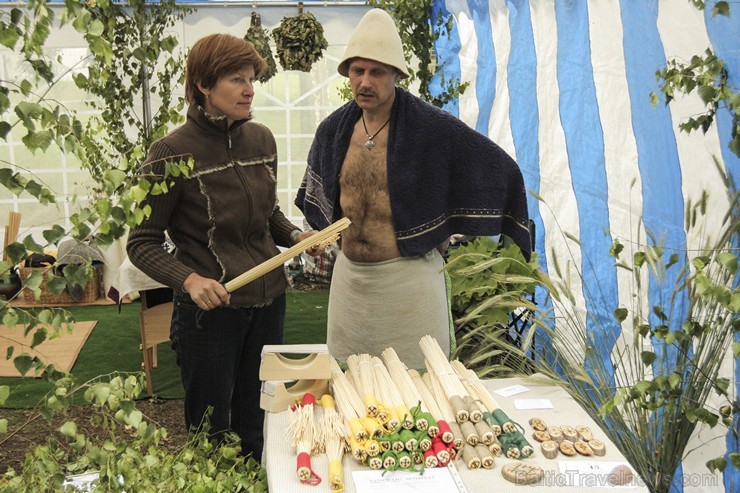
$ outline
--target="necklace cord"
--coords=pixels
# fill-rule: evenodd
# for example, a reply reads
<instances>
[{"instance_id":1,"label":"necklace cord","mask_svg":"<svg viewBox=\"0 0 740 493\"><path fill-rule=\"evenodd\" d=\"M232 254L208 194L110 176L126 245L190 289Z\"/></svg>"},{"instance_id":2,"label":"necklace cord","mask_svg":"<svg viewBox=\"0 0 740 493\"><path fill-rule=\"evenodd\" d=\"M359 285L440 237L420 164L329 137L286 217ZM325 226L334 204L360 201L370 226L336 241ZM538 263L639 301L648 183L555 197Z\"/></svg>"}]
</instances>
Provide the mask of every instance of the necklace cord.
<instances>
[{"instance_id":1,"label":"necklace cord","mask_svg":"<svg viewBox=\"0 0 740 493\"><path fill-rule=\"evenodd\" d=\"M362 123L369 142L372 142L375 137L381 132L390 121L390 117L386 121L374 134L370 135L367 128L364 118L364 114L361 114Z\"/></svg>"}]
</instances>

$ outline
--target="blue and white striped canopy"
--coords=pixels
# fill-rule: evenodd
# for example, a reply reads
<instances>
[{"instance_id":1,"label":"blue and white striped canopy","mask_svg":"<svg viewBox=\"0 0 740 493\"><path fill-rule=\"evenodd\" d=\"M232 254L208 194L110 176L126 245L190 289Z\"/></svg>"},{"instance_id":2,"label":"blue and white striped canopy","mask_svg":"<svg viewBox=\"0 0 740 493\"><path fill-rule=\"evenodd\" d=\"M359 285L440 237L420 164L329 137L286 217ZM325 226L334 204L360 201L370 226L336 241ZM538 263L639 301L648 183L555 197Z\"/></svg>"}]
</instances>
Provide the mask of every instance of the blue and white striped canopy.
<instances>
[{"instance_id":1,"label":"blue and white striped canopy","mask_svg":"<svg viewBox=\"0 0 740 493\"><path fill-rule=\"evenodd\" d=\"M703 239L686 232L684 214L688 201L695 202L708 190L711 215L705 229L710 234L717 231L728 204L724 186L714 163L714 158L740 184L740 160L729 150L732 120L725 110L706 134L679 132L678 123L705 111L699 96L680 97L668 106L651 104L650 93L660 94L656 73L672 58L687 61L710 48L727 63L731 83L737 90L740 67L740 6L730 16L711 17L712 0L703 13L686 0L468 0L433 0L433 14L454 15L454 32L436 43L438 58L445 80L471 81L469 89L446 109L499 144L517 160L524 175L526 187L544 199L529 198L529 212L537 231L535 248L546 271L553 272L552 252L557 252L561 268L565 259L583 275L582 283L573 275L574 289L582 295L582 305L597 321L610 319L617 306L629 306L628 278L617 272L609 253L613 236L628 246L646 243L646 230L664 244L668 255L676 252L684 264ZM618 338L632 335L604 329L613 325L585 321L591 336L601 341L602 358L607 362ZM650 287L651 307L671 294ZM738 452L738 441L730 432L726 441L727 450ZM725 476L725 487L740 484L738 473ZM580 246L563 235L565 231L580 240ZM680 320L682 310L680 304L673 315ZM702 461L696 474L707 473Z\"/></svg>"}]
</instances>

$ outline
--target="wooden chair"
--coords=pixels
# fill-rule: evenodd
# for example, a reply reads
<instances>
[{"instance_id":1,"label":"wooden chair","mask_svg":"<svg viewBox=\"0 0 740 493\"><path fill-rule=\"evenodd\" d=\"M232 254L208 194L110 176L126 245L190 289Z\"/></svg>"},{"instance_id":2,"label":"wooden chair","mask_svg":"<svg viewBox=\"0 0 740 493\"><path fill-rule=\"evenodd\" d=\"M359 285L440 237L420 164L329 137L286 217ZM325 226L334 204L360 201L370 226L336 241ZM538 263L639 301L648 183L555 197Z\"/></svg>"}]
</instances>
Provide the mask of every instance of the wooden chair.
<instances>
[{"instance_id":1,"label":"wooden chair","mask_svg":"<svg viewBox=\"0 0 740 493\"><path fill-rule=\"evenodd\" d=\"M140 349L143 353L143 361L142 366L145 372L147 381L147 390L150 396L154 394L151 370L157 367L157 345L170 340L170 328L173 305L172 298L172 290L168 288L161 288L152 290L140 291L141 301L140 321L141 339Z\"/></svg>"}]
</instances>

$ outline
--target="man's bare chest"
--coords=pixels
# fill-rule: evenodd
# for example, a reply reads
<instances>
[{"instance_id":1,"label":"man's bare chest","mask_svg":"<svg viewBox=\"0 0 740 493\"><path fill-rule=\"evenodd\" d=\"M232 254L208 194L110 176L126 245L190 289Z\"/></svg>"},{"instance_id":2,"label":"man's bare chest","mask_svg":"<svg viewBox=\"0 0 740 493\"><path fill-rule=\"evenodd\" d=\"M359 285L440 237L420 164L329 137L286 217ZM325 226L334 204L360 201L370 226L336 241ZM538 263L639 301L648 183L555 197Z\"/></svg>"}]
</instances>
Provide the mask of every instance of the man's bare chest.
<instances>
[{"instance_id":1,"label":"man's bare chest","mask_svg":"<svg viewBox=\"0 0 740 493\"><path fill-rule=\"evenodd\" d=\"M385 145L376 145L374 149L369 150L362 145L358 145L354 140L351 144L345 157L340 177L340 188L344 191L353 190L387 190L388 186L387 173L387 157Z\"/></svg>"}]
</instances>

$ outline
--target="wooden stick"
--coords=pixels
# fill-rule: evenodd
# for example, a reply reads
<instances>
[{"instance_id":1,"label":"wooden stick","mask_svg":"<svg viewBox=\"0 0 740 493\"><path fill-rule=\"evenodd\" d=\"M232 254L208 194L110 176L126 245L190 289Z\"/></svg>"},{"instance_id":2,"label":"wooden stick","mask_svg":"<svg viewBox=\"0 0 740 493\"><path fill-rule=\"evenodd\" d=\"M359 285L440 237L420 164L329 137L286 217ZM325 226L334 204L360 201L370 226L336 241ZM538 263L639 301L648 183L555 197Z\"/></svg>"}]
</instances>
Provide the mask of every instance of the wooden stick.
<instances>
[{"instance_id":1,"label":"wooden stick","mask_svg":"<svg viewBox=\"0 0 740 493\"><path fill-rule=\"evenodd\" d=\"M419 393L422 398L422 402L425 408L438 420L445 420L445 418L429 388L425 383L416 369L409 369L407 372L415 385Z\"/></svg>"},{"instance_id":2,"label":"wooden stick","mask_svg":"<svg viewBox=\"0 0 740 493\"><path fill-rule=\"evenodd\" d=\"M21 213L17 212L9 211L9 237L10 239L8 243L9 244L17 241L17 237L19 232L21 219Z\"/></svg>"},{"instance_id":3,"label":"wooden stick","mask_svg":"<svg viewBox=\"0 0 740 493\"><path fill-rule=\"evenodd\" d=\"M286 262L301 253L335 236L341 231L347 228L351 222L348 218L343 218L317 233L303 240L289 249L262 263L233 279L225 284L226 290L230 293L281 266Z\"/></svg>"},{"instance_id":4,"label":"wooden stick","mask_svg":"<svg viewBox=\"0 0 740 493\"><path fill-rule=\"evenodd\" d=\"M3 253L2 258L3 260L7 260L7 247L9 244L9 226L7 225L5 226L4 227L4 238Z\"/></svg>"},{"instance_id":5,"label":"wooden stick","mask_svg":"<svg viewBox=\"0 0 740 493\"><path fill-rule=\"evenodd\" d=\"M342 462L342 458L344 454L344 445L341 439L338 435L332 434L326 438L326 451L329 464L328 474L331 491L335 491L339 492L344 491L343 471Z\"/></svg>"},{"instance_id":6,"label":"wooden stick","mask_svg":"<svg viewBox=\"0 0 740 493\"><path fill-rule=\"evenodd\" d=\"M12 211L9 211L8 223L5 227L5 235L3 253L3 260L7 260L7 246L17 241L17 237L19 232L21 217L21 213Z\"/></svg>"},{"instance_id":7,"label":"wooden stick","mask_svg":"<svg viewBox=\"0 0 740 493\"><path fill-rule=\"evenodd\" d=\"M360 418L364 416L364 406L356 391L334 359L330 357L330 364L332 383L332 387L334 392L335 404L341 414L347 420L350 436L354 438L359 445L368 439L368 434ZM353 454L357 458L357 451L353 449Z\"/></svg>"},{"instance_id":8,"label":"wooden stick","mask_svg":"<svg viewBox=\"0 0 740 493\"><path fill-rule=\"evenodd\" d=\"M469 420L470 415L464 403L464 398L467 392L452 368L448 360L436 339L428 334L421 339L419 344L426 359L428 370L433 373L447 398L454 412L454 416L457 423L462 423Z\"/></svg>"},{"instance_id":9,"label":"wooden stick","mask_svg":"<svg viewBox=\"0 0 740 493\"><path fill-rule=\"evenodd\" d=\"M393 348L389 347L381 353L390 376L395 384L407 409L411 412L414 423L418 430L427 431L430 436L434 436L438 433L438 427L436 427L436 421L430 422L429 416L434 417L429 408L425 405L424 400L408 372L407 366L402 362ZM437 428L429 433L428 429L430 425Z\"/></svg>"},{"instance_id":10,"label":"wooden stick","mask_svg":"<svg viewBox=\"0 0 740 493\"><path fill-rule=\"evenodd\" d=\"M286 430L286 434L291 438L291 442L296 451L297 469L298 478L302 483L317 484L322 480L316 476L311 468L310 456L313 448L314 436L316 432L316 425L314 417L314 406L315 398L310 394L304 395L302 404L298 405L293 408L289 409L289 426Z\"/></svg>"},{"instance_id":11,"label":"wooden stick","mask_svg":"<svg viewBox=\"0 0 740 493\"><path fill-rule=\"evenodd\" d=\"M398 421L398 425L402 426L406 429L411 429L414 425L414 421L411 416L411 414L403 399L396 383L392 378L388 370L380 358L374 356L371 360L376 380L379 385L379 389L382 397L386 405L393 407L393 413ZM392 426L387 427L392 430Z\"/></svg>"},{"instance_id":12,"label":"wooden stick","mask_svg":"<svg viewBox=\"0 0 740 493\"><path fill-rule=\"evenodd\" d=\"M330 487L332 491L344 491L344 486L342 464L342 459L344 451L347 447L346 439L347 433L342 420L336 410L333 398L329 394L325 394L320 400L324 413L325 449L329 463L328 475Z\"/></svg>"},{"instance_id":13,"label":"wooden stick","mask_svg":"<svg viewBox=\"0 0 740 493\"><path fill-rule=\"evenodd\" d=\"M371 358L368 353L350 355L347 359L347 364L357 385L357 392L362 398L366 408L366 415L372 417L378 417L380 410L374 390L373 380L374 376L371 363Z\"/></svg>"},{"instance_id":14,"label":"wooden stick","mask_svg":"<svg viewBox=\"0 0 740 493\"><path fill-rule=\"evenodd\" d=\"M422 379L429 388L432 394L435 398L440 410L447 421L454 437L452 442L455 448L459 450L463 445L466 440L460 425L456 420L455 416L455 412L442 387L434 372L430 371L423 375ZM429 363L426 363L428 368Z\"/></svg>"},{"instance_id":15,"label":"wooden stick","mask_svg":"<svg viewBox=\"0 0 740 493\"><path fill-rule=\"evenodd\" d=\"M505 414L491 394L475 373L471 370L466 368L462 365L457 365L453 364L452 366L459 375L467 377L467 385L477 393L477 399L486 407L489 412L493 413L497 411L501 414ZM509 433L517 431L516 426L507 417L506 421L502 423L502 429L504 433Z\"/></svg>"}]
</instances>

